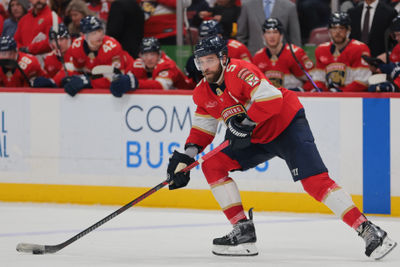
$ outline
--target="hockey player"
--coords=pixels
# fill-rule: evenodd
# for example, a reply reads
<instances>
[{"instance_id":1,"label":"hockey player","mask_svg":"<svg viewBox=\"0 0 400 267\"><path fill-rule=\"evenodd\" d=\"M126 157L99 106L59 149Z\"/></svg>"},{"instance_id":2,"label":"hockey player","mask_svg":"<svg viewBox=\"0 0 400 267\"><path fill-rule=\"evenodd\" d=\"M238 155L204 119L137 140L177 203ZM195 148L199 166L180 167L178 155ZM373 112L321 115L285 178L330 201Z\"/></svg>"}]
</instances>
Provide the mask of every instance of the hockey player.
<instances>
[{"instance_id":1,"label":"hockey player","mask_svg":"<svg viewBox=\"0 0 400 267\"><path fill-rule=\"evenodd\" d=\"M227 127L225 138L230 141L230 146L203 163L202 170L214 196L227 218L233 226L233 231L222 237L213 239L213 254L220 255L251 256L259 254L255 245L257 239L250 209L248 219L244 212L238 188L233 180L229 175L229 171L250 169L265 161L277 156L285 160L290 170L294 181L300 181L305 191L317 200L325 204L348 225L354 229L366 242L366 255L376 259L382 258L393 249L396 243L389 238L387 233L371 222L356 208L349 194L331 179L318 151L302 105L294 92L283 88L276 89L256 66L242 60L228 58L225 41L217 36L204 39L197 44L195 50L196 65L203 73L205 78L196 86L193 95L194 102L197 106L191 131L186 141L184 154L174 150L169 162L167 171L170 181L169 190L185 187L190 180L190 172L178 172L194 161L194 157L212 142L220 119L224 121Z\"/></svg>"},{"instance_id":2,"label":"hockey player","mask_svg":"<svg viewBox=\"0 0 400 267\"><path fill-rule=\"evenodd\" d=\"M352 92L367 91L367 81L371 73L366 62L362 59L362 55L370 56L370 51L367 45L359 41L353 39L349 39L350 31L350 18L348 14L343 12L336 12L331 15L329 19L329 33L332 41L324 43L318 46L315 51L316 67L312 72L313 79L318 87L323 91L340 92Z\"/></svg>"},{"instance_id":3,"label":"hockey player","mask_svg":"<svg viewBox=\"0 0 400 267\"><path fill-rule=\"evenodd\" d=\"M142 40L139 52L139 58L135 60L133 64L127 67L127 74L117 75L111 83L110 90L113 95L119 97L128 91L131 91L137 89L162 89L166 90L177 89L192 89L196 86L182 72L177 66L175 62L168 57L161 49L158 39L151 37L147 37Z\"/></svg>"},{"instance_id":4,"label":"hockey player","mask_svg":"<svg viewBox=\"0 0 400 267\"><path fill-rule=\"evenodd\" d=\"M45 73L41 67L37 58L32 55L17 51L17 46L16 42L12 37L6 36L2 36L0 39L0 87L48 87L48 85L54 86L49 79L45 78Z\"/></svg>"},{"instance_id":5,"label":"hockey player","mask_svg":"<svg viewBox=\"0 0 400 267\"><path fill-rule=\"evenodd\" d=\"M245 45L238 41L233 39L227 40L228 53L228 57L233 58L242 59L249 62L252 62L252 57L249 51ZM213 35L218 35L222 38L223 29L220 23L214 20L206 20L208 21L203 21L199 27L199 35L200 39ZM185 69L187 74L189 78L193 79L193 81L197 83L203 78L200 71L197 70L194 63L194 55L192 55L187 61Z\"/></svg>"},{"instance_id":6,"label":"hockey player","mask_svg":"<svg viewBox=\"0 0 400 267\"><path fill-rule=\"evenodd\" d=\"M49 34L49 40L52 51L45 56L44 61L44 68L50 78L52 78L57 86L61 86L61 80L67 75L65 74L71 75L76 74L72 61L71 50L68 49L71 45L71 38L67 28L63 23L58 25L58 29L51 27Z\"/></svg>"},{"instance_id":7,"label":"hockey player","mask_svg":"<svg viewBox=\"0 0 400 267\"><path fill-rule=\"evenodd\" d=\"M87 74L91 72L94 67L100 65L110 65L121 71L124 67L121 61L121 57L123 53L121 46L118 41L111 37L105 35L103 24L96 16L87 16L81 20L81 25L80 25L83 36L74 40L71 47L71 54L74 67L84 73L80 75L74 75L63 80L65 90L69 95L73 96L84 88L109 88L111 81L106 77L90 80Z\"/></svg>"},{"instance_id":8,"label":"hockey player","mask_svg":"<svg viewBox=\"0 0 400 267\"><path fill-rule=\"evenodd\" d=\"M254 55L253 62L265 75L275 87L282 87L297 91L311 90L313 88L311 83L307 79L302 70L293 57L288 44L283 41L284 36L282 23L277 18L268 18L263 25L264 39L266 44L265 48L261 49ZM293 51L298 60L302 63L303 67L306 71L310 71L313 69L314 65L302 48L292 44Z\"/></svg>"}]
</instances>

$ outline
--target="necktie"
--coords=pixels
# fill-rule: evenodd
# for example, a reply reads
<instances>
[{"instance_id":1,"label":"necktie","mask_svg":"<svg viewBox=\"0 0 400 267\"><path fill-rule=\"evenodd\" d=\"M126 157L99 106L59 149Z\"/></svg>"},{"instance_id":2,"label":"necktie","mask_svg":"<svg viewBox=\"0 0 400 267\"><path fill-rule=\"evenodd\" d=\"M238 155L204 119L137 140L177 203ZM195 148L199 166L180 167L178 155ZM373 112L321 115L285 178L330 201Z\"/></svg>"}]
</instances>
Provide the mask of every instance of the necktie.
<instances>
[{"instance_id":1,"label":"necktie","mask_svg":"<svg viewBox=\"0 0 400 267\"><path fill-rule=\"evenodd\" d=\"M270 8L271 2L268 0L264 0L264 10L266 19L268 19L270 16Z\"/></svg>"},{"instance_id":2,"label":"necktie","mask_svg":"<svg viewBox=\"0 0 400 267\"><path fill-rule=\"evenodd\" d=\"M367 11L365 13L363 26L361 38L361 41L366 44L368 43L369 27L370 16L370 12L371 6L368 5L366 8L367 8Z\"/></svg>"}]
</instances>

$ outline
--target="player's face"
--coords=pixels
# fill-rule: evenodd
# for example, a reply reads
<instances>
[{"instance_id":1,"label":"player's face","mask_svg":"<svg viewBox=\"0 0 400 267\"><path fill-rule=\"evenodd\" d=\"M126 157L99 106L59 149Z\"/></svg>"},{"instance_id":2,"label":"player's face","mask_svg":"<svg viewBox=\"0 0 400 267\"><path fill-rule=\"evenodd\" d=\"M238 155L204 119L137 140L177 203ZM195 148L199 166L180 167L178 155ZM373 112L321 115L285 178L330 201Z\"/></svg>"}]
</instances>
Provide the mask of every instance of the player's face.
<instances>
[{"instance_id":1,"label":"player's face","mask_svg":"<svg viewBox=\"0 0 400 267\"><path fill-rule=\"evenodd\" d=\"M332 39L335 44L342 44L347 40L348 32L349 31L345 26L339 25L335 25L337 26L332 26L329 30L330 35Z\"/></svg>"},{"instance_id":2,"label":"player's face","mask_svg":"<svg viewBox=\"0 0 400 267\"><path fill-rule=\"evenodd\" d=\"M0 51L0 60L6 59L11 60L16 60L18 55L18 52L16 51ZM6 64L3 66L7 68L11 68L14 66Z\"/></svg>"},{"instance_id":3,"label":"player's face","mask_svg":"<svg viewBox=\"0 0 400 267\"><path fill-rule=\"evenodd\" d=\"M13 1L12 3L11 1L10 11L11 9L11 14L17 19L21 18L24 14L23 8L21 4L17 1Z\"/></svg>"},{"instance_id":4,"label":"player's face","mask_svg":"<svg viewBox=\"0 0 400 267\"><path fill-rule=\"evenodd\" d=\"M147 69L154 69L157 64L158 64L160 57L160 56L159 52L155 52L155 51L153 52L147 52L140 55Z\"/></svg>"},{"instance_id":5,"label":"player's face","mask_svg":"<svg viewBox=\"0 0 400 267\"><path fill-rule=\"evenodd\" d=\"M200 57L195 59L197 68L203 73L203 75L209 83L213 83L217 82L221 74L222 70L221 63L220 65L220 60L215 53L207 56Z\"/></svg>"},{"instance_id":6,"label":"player's face","mask_svg":"<svg viewBox=\"0 0 400 267\"><path fill-rule=\"evenodd\" d=\"M80 22L83 17L84 19L84 14L83 14L80 12L73 10L71 12L70 10L70 15L73 25L77 26L78 27L80 26Z\"/></svg>"},{"instance_id":7,"label":"player's face","mask_svg":"<svg viewBox=\"0 0 400 267\"><path fill-rule=\"evenodd\" d=\"M400 43L400 32L394 32L393 35L395 40L399 43Z\"/></svg>"},{"instance_id":8,"label":"player's face","mask_svg":"<svg viewBox=\"0 0 400 267\"><path fill-rule=\"evenodd\" d=\"M71 43L70 38L69 38L61 37L63 38L59 38L57 41L58 41L58 45L57 47L56 41L56 40L55 40L50 41L50 47L53 49L51 50L56 50L60 49L61 51L61 53L65 53L68 49Z\"/></svg>"},{"instance_id":9,"label":"player's face","mask_svg":"<svg viewBox=\"0 0 400 267\"><path fill-rule=\"evenodd\" d=\"M277 47L281 42L282 37L280 32L276 29L267 29L264 33L264 38L268 47L273 48Z\"/></svg>"},{"instance_id":10,"label":"player's face","mask_svg":"<svg viewBox=\"0 0 400 267\"><path fill-rule=\"evenodd\" d=\"M87 34L87 41L91 50L94 51L98 51L100 48L103 42L104 36L105 36L104 31L103 29L98 29Z\"/></svg>"}]
</instances>

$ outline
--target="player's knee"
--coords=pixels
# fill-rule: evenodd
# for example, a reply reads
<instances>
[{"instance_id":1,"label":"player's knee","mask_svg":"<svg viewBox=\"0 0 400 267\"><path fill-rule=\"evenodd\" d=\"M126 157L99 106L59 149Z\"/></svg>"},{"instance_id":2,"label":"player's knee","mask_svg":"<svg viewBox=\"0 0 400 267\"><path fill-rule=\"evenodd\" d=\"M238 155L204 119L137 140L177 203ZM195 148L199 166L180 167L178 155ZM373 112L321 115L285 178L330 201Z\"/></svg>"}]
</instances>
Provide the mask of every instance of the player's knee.
<instances>
[{"instance_id":1,"label":"player's knee","mask_svg":"<svg viewBox=\"0 0 400 267\"><path fill-rule=\"evenodd\" d=\"M325 172L320 174L308 177L302 180L301 181L302 184L305 191L319 202L322 202L325 197L333 190L339 186L329 177L329 176L327 172Z\"/></svg>"},{"instance_id":2,"label":"player's knee","mask_svg":"<svg viewBox=\"0 0 400 267\"><path fill-rule=\"evenodd\" d=\"M223 153L219 153L210 159L203 162L202 166L202 170L209 184L213 184L220 179L228 176L228 172L233 169L238 168L240 168L240 165L235 161L230 158L225 154Z\"/></svg>"}]
</instances>

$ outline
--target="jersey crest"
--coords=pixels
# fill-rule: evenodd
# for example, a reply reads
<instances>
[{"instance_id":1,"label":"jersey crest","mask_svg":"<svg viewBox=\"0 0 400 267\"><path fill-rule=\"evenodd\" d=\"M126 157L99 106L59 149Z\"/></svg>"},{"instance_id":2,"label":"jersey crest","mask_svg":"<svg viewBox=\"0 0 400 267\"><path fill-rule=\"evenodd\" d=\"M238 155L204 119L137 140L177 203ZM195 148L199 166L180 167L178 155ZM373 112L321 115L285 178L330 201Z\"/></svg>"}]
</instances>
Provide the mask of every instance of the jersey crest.
<instances>
[{"instance_id":1,"label":"jersey crest","mask_svg":"<svg viewBox=\"0 0 400 267\"><path fill-rule=\"evenodd\" d=\"M280 71L272 70L270 70L265 72L265 75L274 86L278 88L283 87L284 77L284 73Z\"/></svg>"},{"instance_id":2,"label":"jersey crest","mask_svg":"<svg viewBox=\"0 0 400 267\"><path fill-rule=\"evenodd\" d=\"M345 64L337 62L329 64L326 68L326 81L329 83L335 83L341 86L344 86L345 82L346 72L346 64Z\"/></svg>"},{"instance_id":3,"label":"jersey crest","mask_svg":"<svg viewBox=\"0 0 400 267\"><path fill-rule=\"evenodd\" d=\"M253 87L260 83L260 79L252 72L249 70L245 68L244 68L240 70L237 75L239 78L243 80L252 87Z\"/></svg>"}]
</instances>

